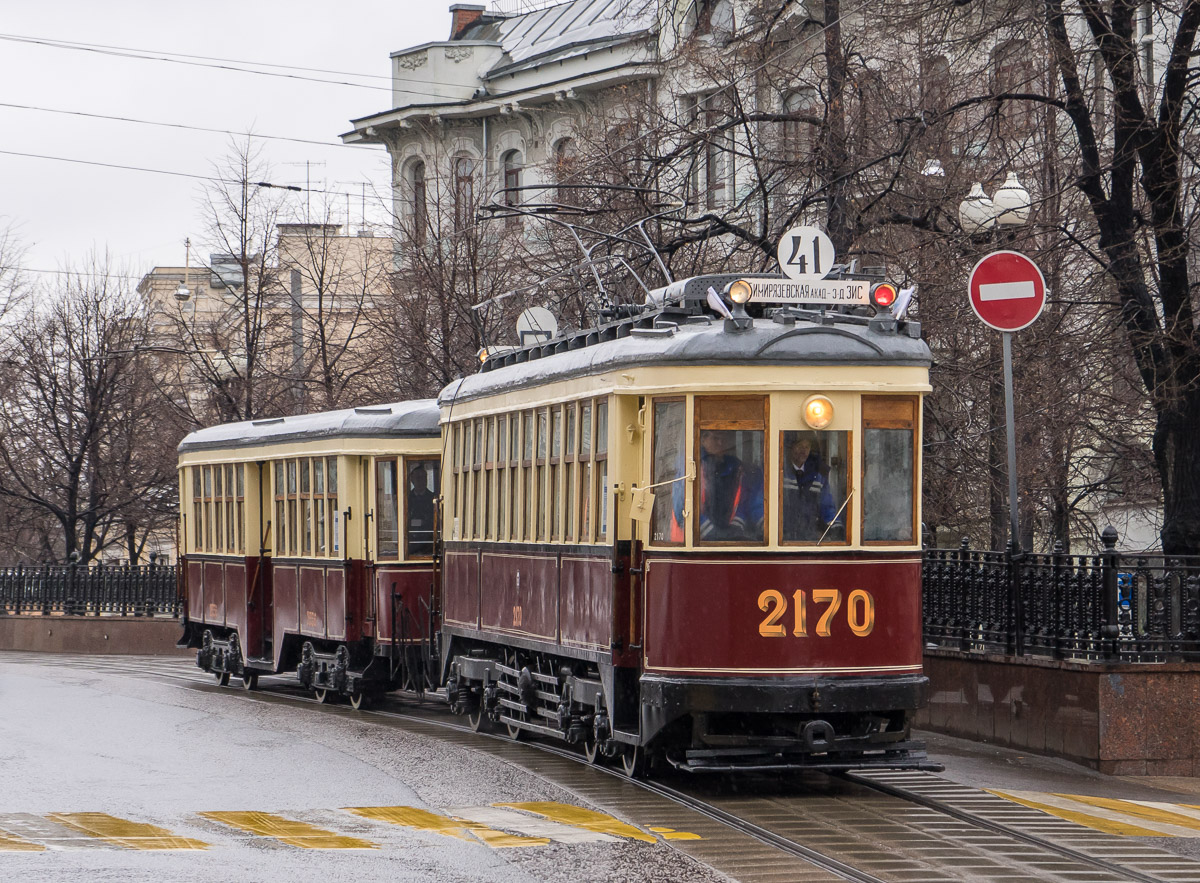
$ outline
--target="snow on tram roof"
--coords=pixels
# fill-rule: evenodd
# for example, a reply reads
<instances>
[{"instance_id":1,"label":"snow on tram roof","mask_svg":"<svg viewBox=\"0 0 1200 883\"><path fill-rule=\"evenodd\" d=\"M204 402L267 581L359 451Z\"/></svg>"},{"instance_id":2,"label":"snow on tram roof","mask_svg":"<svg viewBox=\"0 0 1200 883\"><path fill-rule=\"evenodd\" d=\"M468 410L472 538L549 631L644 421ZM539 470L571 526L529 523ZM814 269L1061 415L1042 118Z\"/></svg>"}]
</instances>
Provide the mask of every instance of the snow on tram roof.
<instances>
[{"instance_id":1,"label":"snow on tram roof","mask_svg":"<svg viewBox=\"0 0 1200 883\"><path fill-rule=\"evenodd\" d=\"M443 388L438 403L463 402L499 392L639 366L720 365L759 365L764 366L861 364L930 367L932 355L925 341L904 333L880 333L866 326L846 323L821 324L798 322L791 326L764 319L754 319L752 328L738 332L725 331L720 320L704 323L685 323L674 329L637 329L627 336L496 368L458 380Z\"/></svg>"},{"instance_id":2,"label":"snow on tram roof","mask_svg":"<svg viewBox=\"0 0 1200 883\"><path fill-rule=\"evenodd\" d=\"M229 423L197 430L187 435L178 446L179 453L217 449L263 446L287 442L340 438L375 437L403 438L408 437L438 437L439 412L435 399L423 399L390 404L284 417Z\"/></svg>"}]
</instances>

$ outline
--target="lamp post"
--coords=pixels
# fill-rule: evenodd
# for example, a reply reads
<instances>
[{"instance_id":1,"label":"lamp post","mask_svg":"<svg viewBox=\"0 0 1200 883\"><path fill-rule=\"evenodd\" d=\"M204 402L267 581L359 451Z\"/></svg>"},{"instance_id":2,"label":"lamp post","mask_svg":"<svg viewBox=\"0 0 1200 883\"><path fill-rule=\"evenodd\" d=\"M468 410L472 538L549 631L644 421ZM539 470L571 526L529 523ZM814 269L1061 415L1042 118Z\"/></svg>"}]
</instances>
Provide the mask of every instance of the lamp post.
<instances>
[{"instance_id":1,"label":"lamp post","mask_svg":"<svg viewBox=\"0 0 1200 883\"><path fill-rule=\"evenodd\" d=\"M1030 194L1019 182L1015 173L1010 171L1005 180L992 198L987 197L980 182L975 182L966 197L959 205L959 218L961 227L974 241L981 242L991 239L998 228L1006 245L1011 242L1017 230L1028 222L1031 205ZM1012 357L1011 332L1002 333L1003 383L1004 387L1010 532L1009 546L1014 555L1020 551L1019 536L1014 408L1013 404ZM989 446L989 468L994 468L997 457L990 456L995 449L991 440ZM991 398L993 403L1000 396L993 385Z\"/></svg>"}]
</instances>

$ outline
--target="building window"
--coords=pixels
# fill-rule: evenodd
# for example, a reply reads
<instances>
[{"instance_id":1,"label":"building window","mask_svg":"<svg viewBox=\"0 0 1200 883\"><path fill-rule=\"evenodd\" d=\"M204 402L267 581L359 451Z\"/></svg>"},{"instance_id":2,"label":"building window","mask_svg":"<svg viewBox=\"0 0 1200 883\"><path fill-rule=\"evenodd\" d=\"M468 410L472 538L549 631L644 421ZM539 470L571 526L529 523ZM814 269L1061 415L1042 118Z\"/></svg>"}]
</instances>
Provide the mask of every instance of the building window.
<instances>
[{"instance_id":1,"label":"building window","mask_svg":"<svg viewBox=\"0 0 1200 883\"><path fill-rule=\"evenodd\" d=\"M799 160L804 161L810 159L815 149L817 128L814 124L803 119L790 119L783 124L783 151L785 161ZM786 113L802 117L814 118L820 116L816 90L808 88L788 94L784 101L784 109Z\"/></svg>"},{"instance_id":2,"label":"building window","mask_svg":"<svg viewBox=\"0 0 1200 883\"><path fill-rule=\"evenodd\" d=\"M710 209L726 204L728 197L728 180L730 176L730 146L728 137L724 131L718 128L727 118L727 100L723 92L709 95L691 96L685 99L684 110L688 124L696 140L696 145L693 151L689 185L693 201Z\"/></svg>"},{"instance_id":3,"label":"building window","mask_svg":"<svg viewBox=\"0 0 1200 883\"><path fill-rule=\"evenodd\" d=\"M413 164L411 174L412 218L412 240L415 245L422 245L426 240L428 225L428 215L425 162L419 161Z\"/></svg>"},{"instance_id":4,"label":"building window","mask_svg":"<svg viewBox=\"0 0 1200 883\"><path fill-rule=\"evenodd\" d=\"M577 149L574 139L566 137L559 140L554 146L554 179L558 185L557 200L561 205L575 205L574 193L570 185L580 183L575 179L577 164Z\"/></svg>"},{"instance_id":5,"label":"building window","mask_svg":"<svg viewBox=\"0 0 1200 883\"><path fill-rule=\"evenodd\" d=\"M471 223L475 207L474 178L474 161L468 157L459 157L454 160L453 172L454 182L454 201L455 223L456 229L462 229Z\"/></svg>"},{"instance_id":6,"label":"building window","mask_svg":"<svg viewBox=\"0 0 1200 883\"><path fill-rule=\"evenodd\" d=\"M1027 42L1019 40L1012 40L998 46L993 54L993 61L996 95L1034 91L1034 75ZM1001 136L1016 136L1028 134L1032 127L1033 120L1029 102L1009 99L998 100L998 112L1001 120Z\"/></svg>"},{"instance_id":7,"label":"building window","mask_svg":"<svg viewBox=\"0 0 1200 883\"><path fill-rule=\"evenodd\" d=\"M523 159L519 150L509 150L502 156L503 184L503 202L505 206L513 207L521 205L523 201L520 189L522 183Z\"/></svg>"}]
</instances>

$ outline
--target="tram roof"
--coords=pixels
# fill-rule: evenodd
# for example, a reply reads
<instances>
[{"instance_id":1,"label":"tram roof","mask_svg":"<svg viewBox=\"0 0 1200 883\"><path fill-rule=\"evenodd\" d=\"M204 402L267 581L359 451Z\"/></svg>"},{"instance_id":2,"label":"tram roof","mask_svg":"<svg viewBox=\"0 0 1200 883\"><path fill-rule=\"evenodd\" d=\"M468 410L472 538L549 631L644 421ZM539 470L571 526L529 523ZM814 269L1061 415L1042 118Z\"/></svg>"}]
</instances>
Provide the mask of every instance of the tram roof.
<instances>
[{"instance_id":1,"label":"tram roof","mask_svg":"<svg viewBox=\"0 0 1200 883\"><path fill-rule=\"evenodd\" d=\"M933 360L926 342L903 331L881 331L866 324L839 322L831 315L826 323L800 321L785 325L769 319L755 319L750 329L734 332L725 330L721 320L690 322L676 326L626 329L617 339L557 351L469 376L444 387L438 399L439 403L463 402L501 392L634 367L760 365L766 367L836 365L911 366L928 368Z\"/></svg>"},{"instance_id":2,"label":"tram roof","mask_svg":"<svg viewBox=\"0 0 1200 883\"><path fill-rule=\"evenodd\" d=\"M197 430L187 435L178 446L178 453L244 447L258 447L289 442L337 438L384 437L392 438L435 437L439 435L439 411L435 399L423 399L396 403L284 417L229 423Z\"/></svg>"}]
</instances>

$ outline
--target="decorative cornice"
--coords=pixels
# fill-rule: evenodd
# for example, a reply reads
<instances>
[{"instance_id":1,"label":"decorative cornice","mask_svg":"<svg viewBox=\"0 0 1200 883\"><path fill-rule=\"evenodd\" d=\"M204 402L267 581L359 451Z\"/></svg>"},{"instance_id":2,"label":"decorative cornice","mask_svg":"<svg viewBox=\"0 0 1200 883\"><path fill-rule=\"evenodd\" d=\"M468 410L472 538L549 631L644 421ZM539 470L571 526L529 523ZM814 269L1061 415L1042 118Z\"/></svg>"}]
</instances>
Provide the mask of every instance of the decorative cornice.
<instances>
[{"instance_id":1,"label":"decorative cornice","mask_svg":"<svg viewBox=\"0 0 1200 883\"><path fill-rule=\"evenodd\" d=\"M428 50L424 50L407 55L396 57L397 67L407 70L413 70L425 66L428 60Z\"/></svg>"},{"instance_id":2,"label":"decorative cornice","mask_svg":"<svg viewBox=\"0 0 1200 883\"><path fill-rule=\"evenodd\" d=\"M472 47L462 47L456 46L454 47L446 47L444 50L444 55L447 60L457 64L470 57L473 53Z\"/></svg>"}]
</instances>

